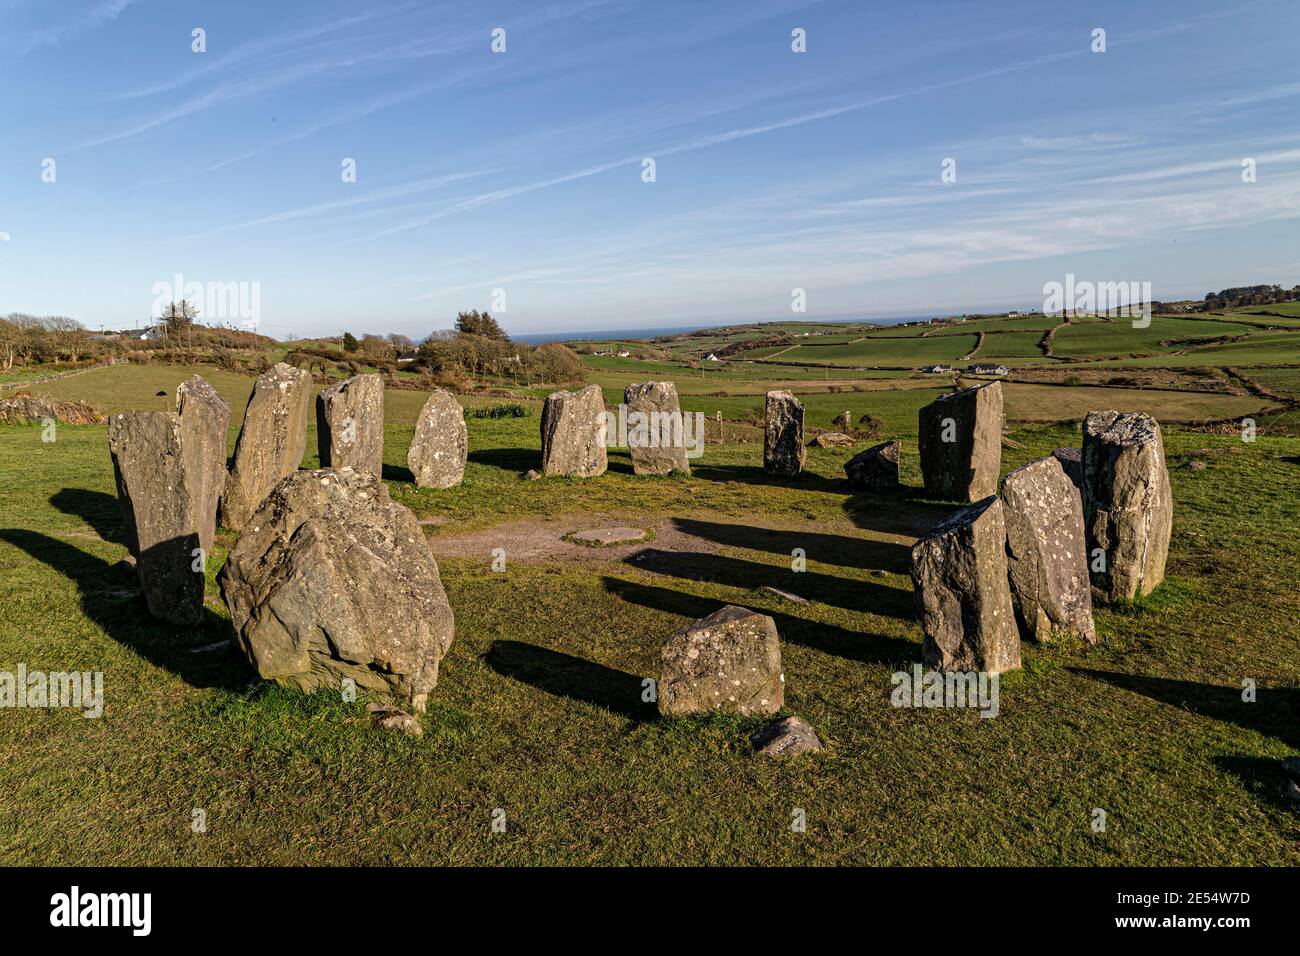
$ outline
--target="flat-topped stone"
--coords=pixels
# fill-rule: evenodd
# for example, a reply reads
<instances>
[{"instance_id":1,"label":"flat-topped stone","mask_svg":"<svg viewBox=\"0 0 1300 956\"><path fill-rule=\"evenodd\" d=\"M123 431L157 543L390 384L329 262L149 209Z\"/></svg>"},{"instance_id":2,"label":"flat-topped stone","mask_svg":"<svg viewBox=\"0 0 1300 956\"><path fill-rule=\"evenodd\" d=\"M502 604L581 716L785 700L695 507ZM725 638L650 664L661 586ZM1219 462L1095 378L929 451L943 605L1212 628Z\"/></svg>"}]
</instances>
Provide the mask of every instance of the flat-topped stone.
<instances>
[{"instance_id":1,"label":"flat-topped stone","mask_svg":"<svg viewBox=\"0 0 1300 956\"><path fill-rule=\"evenodd\" d=\"M926 492L933 496L950 500L976 502L997 493L1001 459L1003 415L1003 398L1000 382L992 382L941 396L919 411L918 447Z\"/></svg>"},{"instance_id":2,"label":"flat-topped stone","mask_svg":"<svg viewBox=\"0 0 1300 956\"><path fill-rule=\"evenodd\" d=\"M1085 420L1082 451L1083 499L1092 583L1108 601L1129 600L1149 593L1163 580L1172 527L1172 498L1159 423L1147 413L1121 413L1112 410L1090 412Z\"/></svg>"},{"instance_id":3,"label":"flat-topped stone","mask_svg":"<svg viewBox=\"0 0 1300 956\"><path fill-rule=\"evenodd\" d=\"M592 385L578 391L558 391L550 394L544 402L541 418L542 472L546 476L592 477L603 474L608 467L603 395L600 386Z\"/></svg>"},{"instance_id":4,"label":"flat-topped stone","mask_svg":"<svg viewBox=\"0 0 1300 956\"><path fill-rule=\"evenodd\" d=\"M642 529L631 527L609 527L576 531L567 536L569 540L579 544L591 546L605 546L644 540L647 536L647 532Z\"/></svg>"}]
</instances>

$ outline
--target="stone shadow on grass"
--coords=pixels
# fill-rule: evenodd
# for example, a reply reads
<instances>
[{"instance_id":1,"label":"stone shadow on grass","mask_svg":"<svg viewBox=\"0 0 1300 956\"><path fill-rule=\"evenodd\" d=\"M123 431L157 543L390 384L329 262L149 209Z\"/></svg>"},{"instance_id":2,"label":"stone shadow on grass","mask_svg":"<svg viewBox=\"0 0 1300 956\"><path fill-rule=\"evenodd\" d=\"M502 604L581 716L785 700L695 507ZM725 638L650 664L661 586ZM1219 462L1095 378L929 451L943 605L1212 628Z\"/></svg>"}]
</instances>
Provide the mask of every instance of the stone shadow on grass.
<instances>
[{"instance_id":1,"label":"stone shadow on grass","mask_svg":"<svg viewBox=\"0 0 1300 956\"><path fill-rule=\"evenodd\" d=\"M687 518L672 518L675 528L682 533L732 547L790 555L795 548L802 548L810 561L849 567L881 570L904 574L910 571L910 548L906 545L848 536L797 530L764 528L741 524L730 524Z\"/></svg>"},{"instance_id":2,"label":"stone shadow on grass","mask_svg":"<svg viewBox=\"0 0 1300 956\"><path fill-rule=\"evenodd\" d=\"M668 551L647 547L628 557L625 563L641 569L681 578L755 590L765 586L774 587L823 604L909 620L916 616L915 598L911 592L868 581L833 576L811 571L795 572L787 566L778 566L710 553Z\"/></svg>"},{"instance_id":3,"label":"stone shadow on grass","mask_svg":"<svg viewBox=\"0 0 1300 956\"><path fill-rule=\"evenodd\" d=\"M493 448L469 451L467 458L468 462L501 469L518 475L532 469L540 471L542 466L541 453L539 449L519 448Z\"/></svg>"},{"instance_id":4,"label":"stone shadow on grass","mask_svg":"<svg viewBox=\"0 0 1300 956\"><path fill-rule=\"evenodd\" d=\"M1294 810L1295 804L1283 793L1288 778L1278 759L1238 755L1221 755L1213 758L1213 762L1222 770L1238 778L1247 792L1256 799L1281 810Z\"/></svg>"},{"instance_id":5,"label":"stone shadow on grass","mask_svg":"<svg viewBox=\"0 0 1300 956\"><path fill-rule=\"evenodd\" d=\"M907 488L898 493L855 492L842 503L844 510L856 527L876 532L904 535L919 538L963 506L959 503L947 505L936 503L921 489Z\"/></svg>"},{"instance_id":6,"label":"stone shadow on grass","mask_svg":"<svg viewBox=\"0 0 1300 956\"><path fill-rule=\"evenodd\" d=\"M1248 703L1242 700L1240 687L1215 685L1172 679L1070 667L1070 671L1190 712L1198 716L1231 723L1281 741L1293 750L1300 749L1300 688L1258 688L1256 700Z\"/></svg>"},{"instance_id":7,"label":"stone shadow on grass","mask_svg":"<svg viewBox=\"0 0 1300 956\"><path fill-rule=\"evenodd\" d=\"M903 668L921 659L921 644L894 637L855 631L749 605L742 605L772 617L776 624L781 641L805 647L866 664L885 664ZM606 591L628 602L697 620L715 612L729 602L694 595L670 589L603 576L602 583Z\"/></svg>"},{"instance_id":8,"label":"stone shadow on grass","mask_svg":"<svg viewBox=\"0 0 1300 956\"><path fill-rule=\"evenodd\" d=\"M691 464L691 476L712 481L726 481L760 485L766 485L816 491L843 492L847 486L844 480L830 479L813 472L805 471L794 477L769 476L759 465L723 465L707 464L700 460Z\"/></svg>"},{"instance_id":9,"label":"stone shadow on grass","mask_svg":"<svg viewBox=\"0 0 1300 956\"><path fill-rule=\"evenodd\" d=\"M385 463L382 467L382 479L386 481L390 481L415 485L415 476L407 466L397 465L392 465Z\"/></svg>"},{"instance_id":10,"label":"stone shadow on grass","mask_svg":"<svg viewBox=\"0 0 1300 956\"><path fill-rule=\"evenodd\" d=\"M55 538L28 529L0 529L0 539L10 543L74 581L81 593L81 607L86 616L115 640L194 687L242 691L255 682L251 669L232 652L220 650L196 654L190 649L232 638L230 623L205 606L203 623L191 629L155 620L148 611L139 587L135 572L122 562L112 563Z\"/></svg>"},{"instance_id":11,"label":"stone shadow on grass","mask_svg":"<svg viewBox=\"0 0 1300 956\"><path fill-rule=\"evenodd\" d=\"M564 653L512 640L495 640L483 658L496 673L522 681L550 694L592 704L636 721L652 720L658 714L654 705L642 702L643 685L641 677Z\"/></svg>"},{"instance_id":12,"label":"stone shadow on grass","mask_svg":"<svg viewBox=\"0 0 1300 956\"><path fill-rule=\"evenodd\" d=\"M63 513L80 517L105 541L124 542L125 538L121 507L115 495L85 489L63 488L50 497L50 502Z\"/></svg>"}]
</instances>

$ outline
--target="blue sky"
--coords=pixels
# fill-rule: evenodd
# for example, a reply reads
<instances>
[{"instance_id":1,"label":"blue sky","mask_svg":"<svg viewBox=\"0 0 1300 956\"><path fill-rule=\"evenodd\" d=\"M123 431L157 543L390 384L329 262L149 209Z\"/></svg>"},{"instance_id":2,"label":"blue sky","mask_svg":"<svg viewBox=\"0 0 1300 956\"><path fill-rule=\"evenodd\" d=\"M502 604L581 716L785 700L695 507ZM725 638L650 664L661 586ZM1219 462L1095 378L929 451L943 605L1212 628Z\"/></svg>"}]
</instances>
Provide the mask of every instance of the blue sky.
<instances>
[{"instance_id":1,"label":"blue sky","mask_svg":"<svg viewBox=\"0 0 1300 956\"><path fill-rule=\"evenodd\" d=\"M113 0L0 0L0 310L71 315L94 329L147 322L160 280L259 283L262 330L274 336L397 331L419 338L505 290L504 325L515 333L657 327L787 318L839 319L1040 306L1049 280L1151 281L1155 298L1173 299L1252 282L1300 283L1300 5L1293 0L1046 3L1042 0L929 3L571 0L496 3ZM807 313L791 315L793 289L806 290ZM193 28L205 29L207 53L191 51ZM805 29L807 53L791 51L793 29ZM956 159L956 182L940 181L944 159ZM505 29L505 53L491 51L493 28ZM1242 183L1244 158L1256 160L1256 182ZM1106 29L1106 52L1091 51L1096 27ZM356 159L356 183L340 176L346 158ZM655 159L655 182L642 182L644 158ZM55 160L55 182L42 182L44 160Z\"/></svg>"}]
</instances>

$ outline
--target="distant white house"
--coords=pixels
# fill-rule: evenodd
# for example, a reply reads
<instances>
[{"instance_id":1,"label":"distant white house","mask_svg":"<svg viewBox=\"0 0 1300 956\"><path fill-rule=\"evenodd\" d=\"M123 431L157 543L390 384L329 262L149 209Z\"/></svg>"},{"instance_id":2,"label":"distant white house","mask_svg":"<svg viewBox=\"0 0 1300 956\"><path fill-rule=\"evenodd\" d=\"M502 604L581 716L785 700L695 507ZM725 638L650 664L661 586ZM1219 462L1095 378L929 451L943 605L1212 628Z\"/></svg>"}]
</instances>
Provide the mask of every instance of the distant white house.
<instances>
[{"instance_id":1,"label":"distant white house","mask_svg":"<svg viewBox=\"0 0 1300 956\"><path fill-rule=\"evenodd\" d=\"M1006 365L976 365L969 368L970 374L975 374L999 376L1005 376L1009 374L1010 370Z\"/></svg>"},{"instance_id":2,"label":"distant white house","mask_svg":"<svg viewBox=\"0 0 1300 956\"><path fill-rule=\"evenodd\" d=\"M418 351L411 351L403 352L399 354L396 360L397 364L407 364L415 361L418 356Z\"/></svg>"},{"instance_id":3,"label":"distant white house","mask_svg":"<svg viewBox=\"0 0 1300 956\"><path fill-rule=\"evenodd\" d=\"M617 357L624 358L630 357L630 350L621 350L617 353Z\"/></svg>"},{"instance_id":4,"label":"distant white house","mask_svg":"<svg viewBox=\"0 0 1300 956\"><path fill-rule=\"evenodd\" d=\"M713 362L719 362L720 360L717 355L713 353L709 353L705 358L704 361Z\"/></svg>"},{"instance_id":5,"label":"distant white house","mask_svg":"<svg viewBox=\"0 0 1300 956\"><path fill-rule=\"evenodd\" d=\"M936 374L949 373L953 372L953 367L945 365L939 364L923 368L922 371L926 373Z\"/></svg>"},{"instance_id":6,"label":"distant white house","mask_svg":"<svg viewBox=\"0 0 1300 956\"><path fill-rule=\"evenodd\" d=\"M161 326L153 326L142 331L139 335L139 340L144 341L153 341L162 339L166 333Z\"/></svg>"}]
</instances>

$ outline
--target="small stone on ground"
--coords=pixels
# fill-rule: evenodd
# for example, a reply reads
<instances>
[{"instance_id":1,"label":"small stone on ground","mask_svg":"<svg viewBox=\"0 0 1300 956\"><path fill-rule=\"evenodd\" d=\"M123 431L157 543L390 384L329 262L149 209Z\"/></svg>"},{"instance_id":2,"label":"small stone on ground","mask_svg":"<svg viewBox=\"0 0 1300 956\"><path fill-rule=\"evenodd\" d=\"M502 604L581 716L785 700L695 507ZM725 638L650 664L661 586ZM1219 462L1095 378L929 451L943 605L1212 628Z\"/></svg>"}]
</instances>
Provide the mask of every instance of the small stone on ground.
<instances>
[{"instance_id":1,"label":"small stone on ground","mask_svg":"<svg viewBox=\"0 0 1300 956\"><path fill-rule=\"evenodd\" d=\"M773 757L777 757L824 749L823 745L812 726L796 715L776 721L751 736L751 743L757 752Z\"/></svg>"},{"instance_id":2,"label":"small stone on ground","mask_svg":"<svg viewBox=\"0 0 1300 956\"><path fill-rule=\"evenodd\" d=\"M402 732L415 737L422 737L423 729L421 722L415 717L402 711L387 710L376 712L374 720L374 727L382 729Z\"/></svg>"},{"instance_id":3,"label":"small stone on ground","mask_svg":"<svg viewBox=\"0 0 1300 956\"><path fill-rule=\"evenodd\" d=\"M760 590L793 602L803 604L811 604L809 600L798 595L770 586L762 586Z\"/></svg>"}]
</instances>

